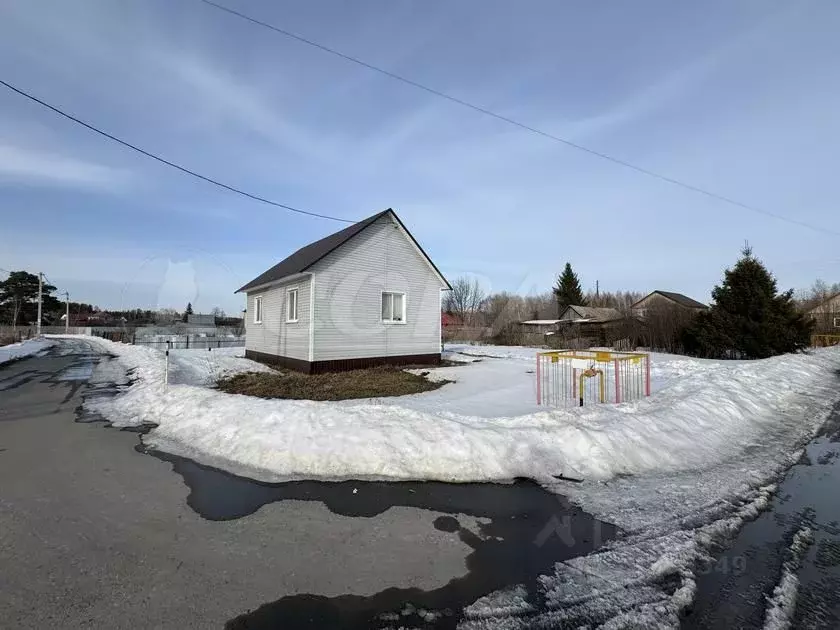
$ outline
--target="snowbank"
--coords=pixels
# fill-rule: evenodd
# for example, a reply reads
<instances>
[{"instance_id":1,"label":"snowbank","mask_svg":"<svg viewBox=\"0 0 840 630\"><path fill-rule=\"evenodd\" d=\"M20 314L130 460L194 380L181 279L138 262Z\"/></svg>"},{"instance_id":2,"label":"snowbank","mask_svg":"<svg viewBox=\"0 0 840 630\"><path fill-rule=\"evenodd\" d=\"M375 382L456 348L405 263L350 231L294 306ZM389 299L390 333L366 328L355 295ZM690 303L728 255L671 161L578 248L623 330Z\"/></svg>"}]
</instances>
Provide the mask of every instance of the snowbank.
<instances>
[{"instance_id":1,"label":"snowbank","mask_svg":"<svg viewBox=\"0 0 840 630\"><path fill-rule=\"evenodd\" d=\"M220 377L247 371L272 371L267 366L244 358L244 347L226 347L228 348L194 349L175 349L170 351L169 384L176 384L204 386L213 386ZM152 351L158 353L154 356L160 361L162 351Z\"/></svg>"},{"instance_id":2,"label":"snowbank","mask_svg":"<svg viewBox=\"0 0 840 630\"><path fill-rule=\"evenodd\" d=\"M783 444L791 448L820 426L837 394L832 372L840 366L840 352L830 349L735 365L678 358L680 376L661 380L656 397L635 403L562 410L536 409L531 391L533 377L517 359L510 369L520 380L501 394L491 383L501 364L490 360L441 370L460 381L433 392L402 398L336 403L256 399L189 385L172 385L163 393L163 362L158 351L95 339L90 341L118 356L127 368L135 368L137 383L121 396L94 401L95 410L120 427L150 422L159 426L144 438L149 445L270 481L294 478L369 478L462 481L505 480L524 476L548 483L558 474L601 481L622 475L709 468L722 461L739 457L745 451ZM522 404L527 414L496 416L497 406L517 395L521 399L507 403L507 410Z\"/></svg>"},{"instance_id":3,"label":"snowbank","mask_svg":"<svg viewBox=\"0 0 840 630\"><path fill-rule=\"evenodd\" d=\"M774 589L772 596L768 598L768 605L765 615L764 630L786 630L791 627L797 599L799 584L799 580L796 574L809 547L814 541L813 531L807 527L802 527L795 533L793 541L788 550L788 557L785 561L782 570L782 575L779 583Z\"/></svg>"},{"instance_id":4,"label":"snowbank","mask_svg":"<svg viewBox=\"0 0 840 630\"><path fill-rule=\"evenodd\" d=\"M0 364L13 360L37 354L52 345L51 341L40 339L29 340L4 346L0 346Z\"/></svg>"}]
</instances>

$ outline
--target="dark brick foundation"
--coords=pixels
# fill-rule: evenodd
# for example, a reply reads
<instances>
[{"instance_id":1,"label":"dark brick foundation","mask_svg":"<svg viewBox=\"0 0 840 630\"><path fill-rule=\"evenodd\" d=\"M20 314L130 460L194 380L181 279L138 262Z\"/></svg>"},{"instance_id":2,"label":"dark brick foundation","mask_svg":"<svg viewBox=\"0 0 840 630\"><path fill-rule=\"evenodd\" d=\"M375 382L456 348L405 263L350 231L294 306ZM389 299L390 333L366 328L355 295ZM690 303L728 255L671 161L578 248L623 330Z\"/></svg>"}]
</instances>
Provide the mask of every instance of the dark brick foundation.
<instances>
[{"instance_id":1,"label":"dark brick foundation","mask_svg":"<svg viewBox=\"0 0 840 630\"><path fill-rule=\"evenodd\" d=\"M410 355L387 356L349 359L318 361L312 362L245 349L245 357L275 367L291 369L308 374L345 371L368 368L385 365L438 365L441 361L441 353Z\"/></svg>"}]
</instances>

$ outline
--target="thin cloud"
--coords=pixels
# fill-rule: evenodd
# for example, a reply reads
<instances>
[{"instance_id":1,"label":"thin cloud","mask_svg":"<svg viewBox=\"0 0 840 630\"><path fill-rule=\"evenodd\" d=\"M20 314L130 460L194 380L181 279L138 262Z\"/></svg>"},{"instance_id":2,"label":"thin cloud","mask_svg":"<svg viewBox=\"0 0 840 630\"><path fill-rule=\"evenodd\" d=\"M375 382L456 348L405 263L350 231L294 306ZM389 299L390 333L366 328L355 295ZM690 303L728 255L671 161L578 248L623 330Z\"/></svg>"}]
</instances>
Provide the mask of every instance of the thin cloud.
<instances>
[{"instance_id":1,"label":"thin cloud","mask_svg":"<svg viewBox=\"0 0 840 630\"><path fill-rule=\"evenodd\" d=\"M170 87L182 89L182 96L192 109L194 117L196 110L209 119L209 128L218 129L217 122L225 122L237 129L243 129L286 149L308 158L324 159L325 155L320 149L320 136L301 125L291 122L291 117L284 117L279 103L270 101L258 90L196 56L172 53L168 55L157 54L162 70L170 72L175 84Z\"/></svg>"},{"instance_id":2,"label":"thin cloud","mask_svg":"<svg viewBox=\"0 0 840 630\"><path fill-rule=\"evenodd\" d=\"M13 183L40 186L55 186L107 192L118 192L126 189L132 178L126 171L70 157L53 152L40 151L8 144L0 144L0 182Z\"/></svg>"}]
</instances>

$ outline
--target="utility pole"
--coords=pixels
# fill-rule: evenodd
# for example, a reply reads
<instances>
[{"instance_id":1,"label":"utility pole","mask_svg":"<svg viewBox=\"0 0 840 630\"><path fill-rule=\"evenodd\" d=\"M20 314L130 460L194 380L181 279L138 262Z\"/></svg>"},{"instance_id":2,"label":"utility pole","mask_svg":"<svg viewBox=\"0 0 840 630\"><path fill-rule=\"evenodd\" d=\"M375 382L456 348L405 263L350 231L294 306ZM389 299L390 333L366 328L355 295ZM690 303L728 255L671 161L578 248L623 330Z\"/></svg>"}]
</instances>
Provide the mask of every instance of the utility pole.
<instances>
[{"instance_id":1,"label":"utility pole","mask_svg":"<svg viewBox=\"0 0 840 630\"><path fill-rule=\"evenodd\" d=\"M65 291L66 304L65 325L65 334L69 334L69 317L70 313L69 304L69 292Z\"/></svg>"},{"instance_id":2,"label":"utility pole","mask_svg":"<svg viewBox=\"0 0 840 630\"><path fill-rule=\"evenodd\" d=\"M38 276L39 282L37 310L36 336L40 337L41 335L42 304L43 280L43 273L39 272Z\"/></svg>"},{"instance_id":3,"label":"utility pole","mask_svg":"<svg viewBox=\"0 0 840 630\"><path fill-rule=\"evenodd\" d=\"M596 300L599 296L599 282L600 281L596 280Z\"/></svg>"}]
</instances>

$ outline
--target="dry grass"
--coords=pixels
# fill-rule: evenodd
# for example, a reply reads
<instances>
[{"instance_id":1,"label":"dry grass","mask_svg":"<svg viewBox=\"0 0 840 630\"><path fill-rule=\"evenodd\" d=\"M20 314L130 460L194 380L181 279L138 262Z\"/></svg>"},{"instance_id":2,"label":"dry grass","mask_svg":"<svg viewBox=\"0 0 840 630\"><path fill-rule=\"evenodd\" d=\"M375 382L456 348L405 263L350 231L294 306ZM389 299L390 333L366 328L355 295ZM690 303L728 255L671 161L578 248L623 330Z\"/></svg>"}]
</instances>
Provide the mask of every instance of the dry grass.
<instances>
[{"instance_id":1,"label":"dry grass","mask_svg":"<svg viewBox=\"0 0 840 630\"><path fill-rule=\"evenodd\" d=\"M434 390L451 381L429 381L424 374L413 374L392 366L383 366L374 368L313 375L308 375L292 371L266 372L250 372L220 379L217 383L217 388L224 392L249 395L264 398L302 399L322 401L399 396Z\"/></svg>"}]
</instances>

